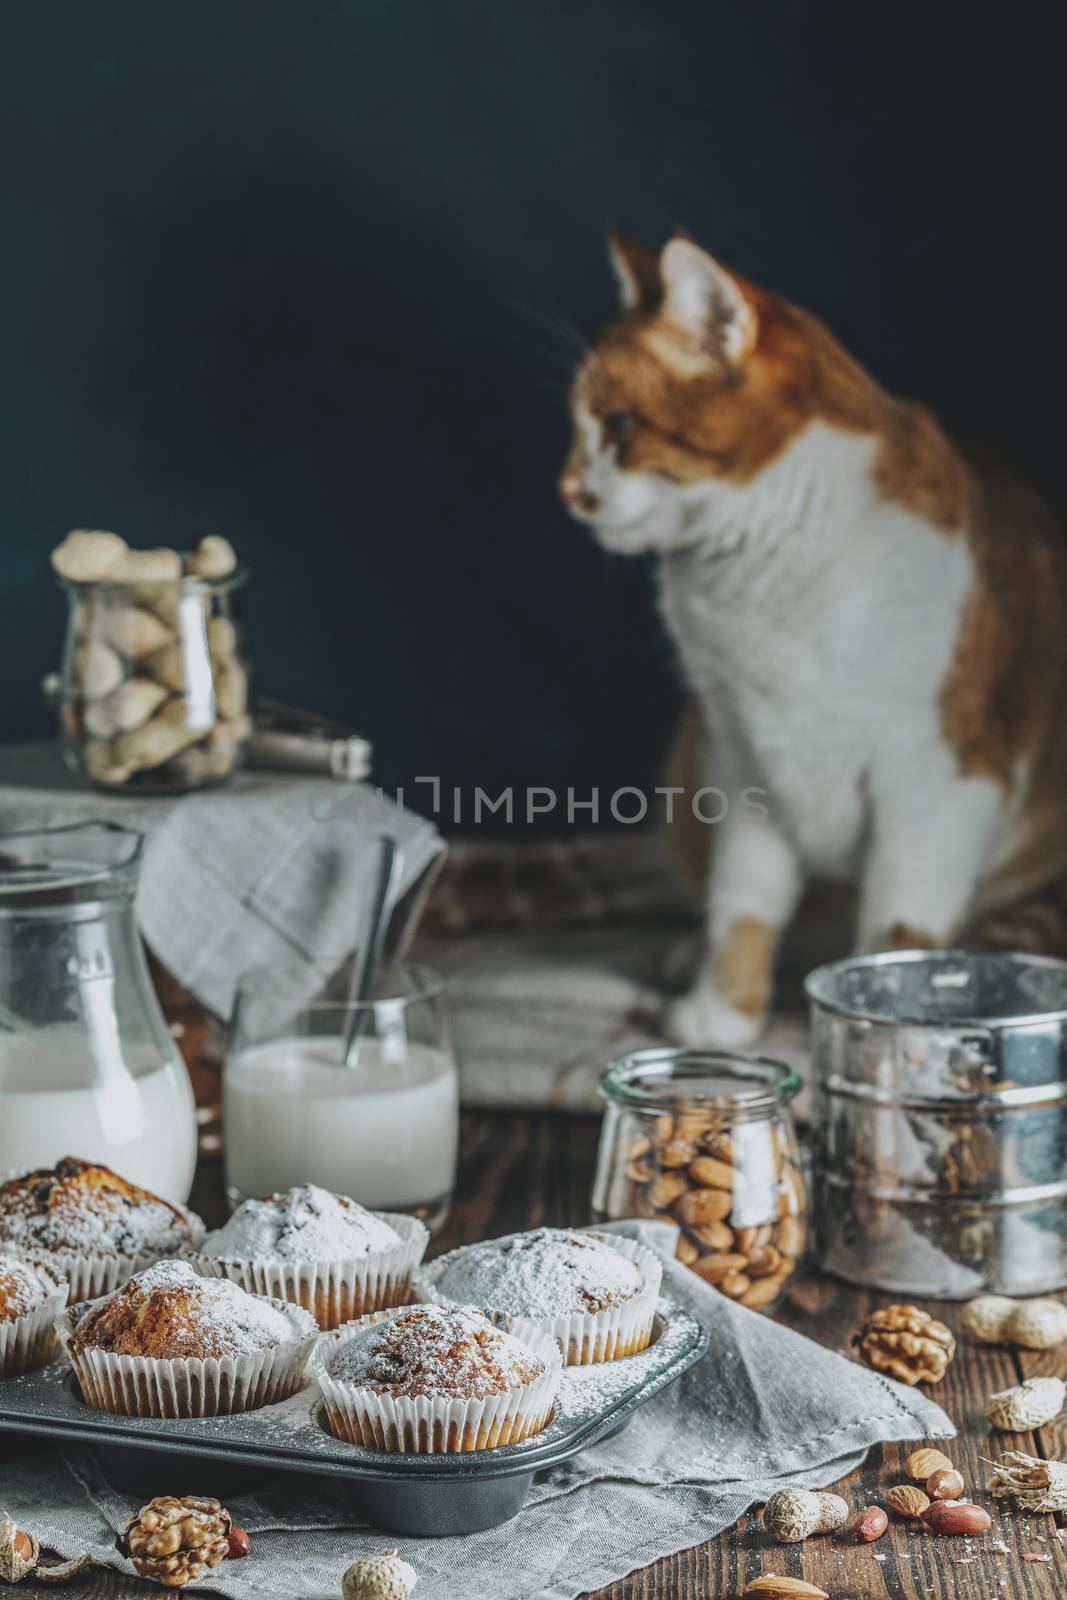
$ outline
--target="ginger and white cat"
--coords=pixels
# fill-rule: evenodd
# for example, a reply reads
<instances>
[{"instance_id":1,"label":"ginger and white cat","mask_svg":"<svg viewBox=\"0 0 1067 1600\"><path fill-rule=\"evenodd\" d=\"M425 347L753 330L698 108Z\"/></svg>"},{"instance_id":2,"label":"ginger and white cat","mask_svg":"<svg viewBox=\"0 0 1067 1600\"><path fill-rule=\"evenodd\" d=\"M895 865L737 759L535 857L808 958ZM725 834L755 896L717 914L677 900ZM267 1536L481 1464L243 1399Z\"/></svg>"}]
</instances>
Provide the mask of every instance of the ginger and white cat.
<instances>
[{"instance_id":1,"label":"ginger and white cat","mask_svg":"<svg viewBox=\"0 0 1067 1600\"><path fill-rule=\"evenodd\" d=\"M657 255L614 238L610 244L624 309L581 365L573 386L574 445L560 481L563 500L610 551L658 553L662 612L680 654L707 735L705 780L735 797L751 787L766 790L765 810L735 803L713 834L707 894L708 955L695 985L672 1009L668 1028L683 1043L738 1048L758 1036L770 1000L776 947L808 881L822 877L855 880L859 887L857 946L941 945L961 939L979 918L1051 881L1067 868L1067 724L1061 698L1067 675L1067 581L1056 531L1038 496L980 476L923 407L887 395L814 318L729 272L688 238L676 237Z\"/></svg>"}]
</instances>

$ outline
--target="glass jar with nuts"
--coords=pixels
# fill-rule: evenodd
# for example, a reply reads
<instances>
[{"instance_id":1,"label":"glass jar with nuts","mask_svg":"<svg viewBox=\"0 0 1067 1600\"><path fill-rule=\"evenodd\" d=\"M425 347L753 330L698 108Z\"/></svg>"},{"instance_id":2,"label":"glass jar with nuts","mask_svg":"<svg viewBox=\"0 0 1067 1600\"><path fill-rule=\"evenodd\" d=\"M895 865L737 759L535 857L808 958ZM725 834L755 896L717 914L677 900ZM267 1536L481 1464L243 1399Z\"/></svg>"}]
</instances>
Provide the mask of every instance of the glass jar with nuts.
<instances>
[{"instance_id":1,"label":"glass jar with nuts","mask_svg":"<svg viewBox=\"0 0 1067 1600\"><path fill-rule=\"evenodd\" d=\"M634 1053L607 1066L598 1085L607 1105L598 1156L593 1205L597 1221L636 1215L668 1221L680 1227L677 1257L708 1283L752 1309L770 1310L780 1301L803 1254L808 1234L808 1201L790 1103L800 1088L800 1078L783 1063L752 1055L695 1052L663 1048Z\"/></svg>"},{"instance_id":2,"label":"glass jar with nuts","mask_svg":"<svg viewBox=\"0 0 1067 1600\"><path fill-rule=\"evenodd\" d=\"M170 549L132 550L112 532L73 532L51 556L70 603L59 703L62 743L68 763L99 787L155 794L194 789L225 781L234 771L251 730L247 667L232 612L232 596L248 577L225 538L207 537L188 555Z\"/></svg>"}]
</instances>

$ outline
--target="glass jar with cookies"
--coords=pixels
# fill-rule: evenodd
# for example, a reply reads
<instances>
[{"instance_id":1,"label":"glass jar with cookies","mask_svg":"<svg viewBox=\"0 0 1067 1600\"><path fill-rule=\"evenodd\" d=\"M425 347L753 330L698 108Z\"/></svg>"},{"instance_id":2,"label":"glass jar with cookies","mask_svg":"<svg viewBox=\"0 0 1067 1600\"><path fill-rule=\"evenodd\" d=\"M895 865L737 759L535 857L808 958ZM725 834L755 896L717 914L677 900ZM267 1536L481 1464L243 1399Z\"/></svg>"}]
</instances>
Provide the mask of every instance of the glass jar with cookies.
<instances>
[{"instance_id":1,"label":"glass jar with cookies","mask_svg":"<svg viewBox=\"0 0 1067 1600\"><path fill-rule=\"evenodd\" d=\"M610 1064L600 1077L599 1090L607 1105L598 1156L593 1204L596 1221L635 1216L663 1220L680 1228L676 1256L704 1280L751 1309L771 1310L780 1302L804 1253L810 1209L790 1103L801 1087L800 1079L786 1064L756 1055L702 1052L662 1048L633 1053Z\"/></svg>"},{"instance_id":2,"label":"glass jar with cookies","mask_svg":"<svg viewBox=\"0 0 1067 1600\"><path fill-rule=\"evenodd\" d=\"M203 538L194 552L183 554L172 549L134 550L114 533L78 530L53 551L52 562L70 602L59 706L63 748L68 762L98 788L161 794L225 782L235 769L251 730L248 670L232 609L232 596L247 578L227 540L216 535Z\"/></svg>"}]
</instances>

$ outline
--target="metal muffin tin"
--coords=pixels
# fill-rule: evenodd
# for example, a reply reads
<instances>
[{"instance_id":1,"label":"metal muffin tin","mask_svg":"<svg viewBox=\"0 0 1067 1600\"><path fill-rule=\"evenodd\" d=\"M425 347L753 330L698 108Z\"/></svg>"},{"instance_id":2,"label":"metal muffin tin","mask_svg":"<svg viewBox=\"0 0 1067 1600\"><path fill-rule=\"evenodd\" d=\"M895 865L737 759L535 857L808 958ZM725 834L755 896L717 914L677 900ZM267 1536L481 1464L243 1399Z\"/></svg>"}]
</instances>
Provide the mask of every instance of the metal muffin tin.
<instances>
[{"instance_id":1,"label":"metal muffin tin","mask_svg":"<svg viewBox=\"0 0 1067 1600\"><path fill-rule=\"evenodd\" d=\"M168 1421L103 1414L85 1406L70 1368L58 1361L40 1371L0 1381L0 1431L91 1444L116 1486L146 1497L158 1491L173 1493L178 1469L208 1493L215 1487L230 1496L262 1469L324 1474L350 1485L353 1505L374 1526L408 1536L437 1537L471 1533L504 1523L521 1509L536 1474L568 1460L626 1425L635 1412L702 1358L710 1342L706 1330L687 1310L664 1296L658 1304L653 1342L646 1351L610 1364L564 1368L553 1419L541 1433L517 1445L456 1455L388 1454L338 1441L326 1429L314 1379L285 1403L230 1417Z\"/></svg>"}]
</instances>

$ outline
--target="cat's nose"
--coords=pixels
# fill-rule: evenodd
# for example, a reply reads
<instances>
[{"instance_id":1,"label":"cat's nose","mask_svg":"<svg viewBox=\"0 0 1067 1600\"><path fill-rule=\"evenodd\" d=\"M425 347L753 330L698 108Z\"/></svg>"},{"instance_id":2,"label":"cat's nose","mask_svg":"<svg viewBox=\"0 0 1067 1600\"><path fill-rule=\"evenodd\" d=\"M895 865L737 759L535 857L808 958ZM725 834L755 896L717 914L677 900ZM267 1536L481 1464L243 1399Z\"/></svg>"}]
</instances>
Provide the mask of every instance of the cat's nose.
<instances>
[{"instance_id":1,"label":"cat's nose","mask_svg":"<svg viewBox=\"0 0 1067 1600\"><path fill-rule=\"evenodd\" d=\"M564 502L576 510L588 515L594 514L599 508L600 503L599 498L584 488L580 477L572 473L566 473L560 478L559 491Z\"/></svg>"}]
</instances>

